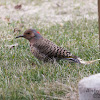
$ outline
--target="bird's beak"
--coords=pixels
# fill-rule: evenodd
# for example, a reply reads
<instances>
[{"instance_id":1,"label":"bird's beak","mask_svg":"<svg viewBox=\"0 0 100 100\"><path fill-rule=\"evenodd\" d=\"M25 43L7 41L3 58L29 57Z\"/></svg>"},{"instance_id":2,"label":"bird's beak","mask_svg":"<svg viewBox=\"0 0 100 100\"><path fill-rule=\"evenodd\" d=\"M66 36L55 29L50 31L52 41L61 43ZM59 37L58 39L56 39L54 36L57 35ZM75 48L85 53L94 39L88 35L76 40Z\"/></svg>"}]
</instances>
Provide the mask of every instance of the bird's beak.
<instances>
[{"instance_id":1,"label":"bird's beak","mask_svg":"<svg viewBox=\"0 0 100 100\"><path fill-rule=\"evenodd\" d=\"M23 35L19 35L21 36L17 36L16 38L23 37L25 36Z\"/></svg>"}]
</instances>

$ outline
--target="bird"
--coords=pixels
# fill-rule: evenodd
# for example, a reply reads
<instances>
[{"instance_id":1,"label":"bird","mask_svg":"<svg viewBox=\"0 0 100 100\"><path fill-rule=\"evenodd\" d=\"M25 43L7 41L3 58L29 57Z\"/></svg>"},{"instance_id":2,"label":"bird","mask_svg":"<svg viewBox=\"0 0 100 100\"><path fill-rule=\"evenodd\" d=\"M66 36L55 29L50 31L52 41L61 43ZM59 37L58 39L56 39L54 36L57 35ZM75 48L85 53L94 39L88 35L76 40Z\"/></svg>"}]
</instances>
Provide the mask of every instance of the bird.
<instances>
[{"instance_id":1,"label":"bird","mask_svg":"<svg viewBox=\"0 0 100 100\"><path fill-rule=\"evenodd\" d=\"M27 29L24 33L23 35L20 35L15 38L19 38L21 37L27 39L30 43L30 50L34 56L38 59L43 61L44 62L54 62L55 60L58 61L62 59L64 60L68 60L69 62L73 62L81 64L90 64L98 60L100 60L100 59L95 60L91 61L85 61L78 57L72 54L71 52L64 48L57 45L51 41L43 37L40 33L40 32L34 29Z\"/></svg>"}]
</instances>

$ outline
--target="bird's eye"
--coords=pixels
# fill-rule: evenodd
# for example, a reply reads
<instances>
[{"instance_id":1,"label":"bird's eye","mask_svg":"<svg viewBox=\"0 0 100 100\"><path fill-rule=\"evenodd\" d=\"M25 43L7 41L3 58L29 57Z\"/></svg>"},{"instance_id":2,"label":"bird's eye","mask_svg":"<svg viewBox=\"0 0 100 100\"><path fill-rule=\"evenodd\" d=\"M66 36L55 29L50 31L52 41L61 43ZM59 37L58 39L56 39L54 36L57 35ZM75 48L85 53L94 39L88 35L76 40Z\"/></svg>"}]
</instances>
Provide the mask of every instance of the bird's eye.
<instances>
[{"instance_id":1,"label":"bird's eye","mask_svg":"<svg viewBox=\"0 0 100 100\"><path fill-rule=\"evenodd\" d=\"M29 34L31 33L26 33Z\"/></svg>"}]
</instances>

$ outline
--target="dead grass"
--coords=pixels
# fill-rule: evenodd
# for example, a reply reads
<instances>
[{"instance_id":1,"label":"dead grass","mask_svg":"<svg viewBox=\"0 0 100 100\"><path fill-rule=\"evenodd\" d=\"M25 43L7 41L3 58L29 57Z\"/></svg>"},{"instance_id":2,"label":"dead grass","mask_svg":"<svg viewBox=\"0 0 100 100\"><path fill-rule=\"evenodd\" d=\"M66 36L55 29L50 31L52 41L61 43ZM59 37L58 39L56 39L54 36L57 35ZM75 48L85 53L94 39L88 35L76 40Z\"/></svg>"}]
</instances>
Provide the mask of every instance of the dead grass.
<instances>
[{"instance_id":1,"label":"dead grass","mask_svg":"<svg viewBox=\"0 0 100 100\"><path fill-rule=\"evenodd\" d=\"M36 22L40 24L40 23L44 25L50 25L51 22L51 25L57 23L61 23L65 21L79 20L80 19L85 18L93 20L93 19L97 19L97 2L92 0L93 1L89 0L88 1L86 0L76 0L78 1L74 0L66 1L67 0L61 1L58 0L54 1L44 0L40 1L40 0L35 1L35 0L32 2L31 3L27 1L26 2L22 0L20 1L17 0L17 3L13 1L14 2L6 1L5 3L1 3L0 10L1 20L5 21L5 18L8 17L9 17L10 22L13 21L17 21L21 19L25 20L26 22L27 20L33 18L31 19L36 20ZM21 4L22 5L22 9L18 10L14 9L14 6L18 4ZM37 3L38 1L38 5Z\"/></svg>"}]
</instances>

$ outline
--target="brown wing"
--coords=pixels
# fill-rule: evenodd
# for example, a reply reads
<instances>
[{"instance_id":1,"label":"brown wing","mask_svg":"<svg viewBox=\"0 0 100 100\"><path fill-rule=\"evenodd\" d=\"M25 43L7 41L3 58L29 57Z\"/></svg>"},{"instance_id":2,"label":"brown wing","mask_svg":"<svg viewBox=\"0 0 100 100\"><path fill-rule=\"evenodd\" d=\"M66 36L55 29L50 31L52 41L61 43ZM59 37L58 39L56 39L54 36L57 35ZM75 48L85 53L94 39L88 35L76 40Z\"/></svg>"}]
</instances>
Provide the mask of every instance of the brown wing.
<instances>
[{"instance_id":1,"label":"brown wing","mask_svg":"<svg viewBox=\"0 0 100 100\"><path fill-rule=\"evenodd\" d=\"M31 45L30 49L32 53L36 58L40 60L44 60L45 59L45 55L39 52L39 51L36 47L32 46Z\"/></svg>"},{"instance_id":2,"label":"brown wing","mask_svg":"<svg viewBox=\"0 0 100 100\"><path fill-rule=\"evenodd\" d=\"M61 47L58 46L52 42L46 39L42 39L42 40L36 43L36 47L39 51L40 53L45 55L46 57L53 58L62 59L73 55L65 49Z\"/></svg>"}]
</instances>

